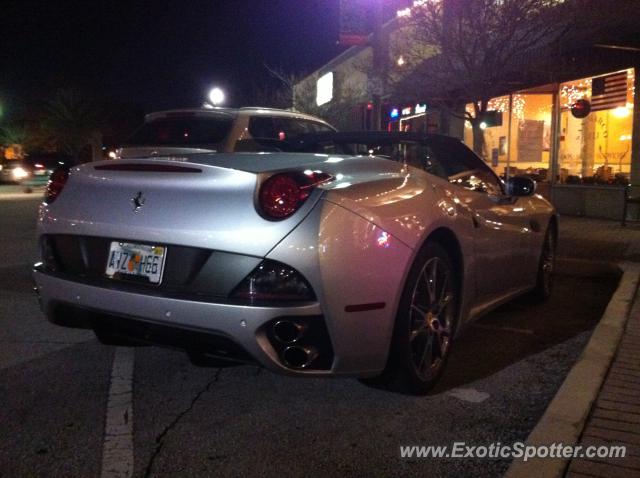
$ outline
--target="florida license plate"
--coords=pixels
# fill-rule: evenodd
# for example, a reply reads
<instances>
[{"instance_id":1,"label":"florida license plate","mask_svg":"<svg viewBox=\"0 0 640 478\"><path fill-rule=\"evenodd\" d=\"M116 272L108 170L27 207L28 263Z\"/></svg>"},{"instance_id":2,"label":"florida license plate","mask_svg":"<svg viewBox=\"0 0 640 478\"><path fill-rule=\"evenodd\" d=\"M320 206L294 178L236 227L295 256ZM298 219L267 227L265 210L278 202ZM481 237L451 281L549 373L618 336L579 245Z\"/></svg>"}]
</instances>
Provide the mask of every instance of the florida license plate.
<instances>
[{"instance_id":1,"label":"florida license plate","mask_svg":"<svg viewBox=\"0 0 640 478\"><path fill-rule=\"evenodd\" d=\"M135 277L146 278L151 284L158 284L162 281L162 276L166 254L166 247L158 246L111 241L106 270L106 276L113 278L122 278Z\"/></svg>"}]
</instances>

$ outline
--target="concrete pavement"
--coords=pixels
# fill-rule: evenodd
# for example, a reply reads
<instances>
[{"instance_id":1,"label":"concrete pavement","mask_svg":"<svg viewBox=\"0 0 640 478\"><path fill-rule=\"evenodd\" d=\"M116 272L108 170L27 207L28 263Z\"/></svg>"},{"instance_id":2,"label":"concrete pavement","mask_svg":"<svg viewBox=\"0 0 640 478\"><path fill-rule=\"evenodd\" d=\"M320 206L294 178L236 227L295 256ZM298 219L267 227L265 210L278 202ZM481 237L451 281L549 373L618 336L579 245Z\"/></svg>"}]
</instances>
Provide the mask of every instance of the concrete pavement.
<instances>
[{"instance_id":1,"label":"concrete pavement","mask_svg":"<svg viewBox=\"0 0 640 478\"><path fill-rule=\"evenodd\" d=\"M510 478L528 477L534 475L542 477L585 477L640 476L640 353L640 295L637 290L640 280L640 225L636 223L624 228L617 222L564 217L560 221L560 242L559 251L565 263L576 263L595 270L616 263L624 273L618 289L580 357L570 372L543 416L527 439L527 444L535 446L559 443L584 446L626 445L628 455L623 458L602 457L598 458L548 459L534 459L527 462L514 461L505 475Z\"/></svg>"},{"instance_id":2,"label":"concrete pavement","mask_svg":"<svg viewBox=\"0 0 640 478\"><path fill-rule=\"evenodd\" d=\"M194 368L181 352L148 347L134 350L131 423L133 447L133 476L234 476L258 474L262 476L387 476L500 476L510 464L507 460L456 459L400 460L399 445L437 445L463 441L469 444L508 443L524 440L535 426L588 341L617 284L617 277L606 274L594 278L572 269L559 276L553 298L545 304L534 304L524 299L503 306L474 325L455 344L447 371L437 389L428 397L409 397L371 388L353 380L296 379L275 375L253 366L206 369ZM91 333L49 326L38 312L29 277L29 266L38 253L33 238L36 200L0 201L0 349L8 351L0 359L0 476L100 476L104 471L104 451L109 438L110 404L115 379L127 375L114 357L115 349L98 344Z\"/></svg>"}]
</instances>

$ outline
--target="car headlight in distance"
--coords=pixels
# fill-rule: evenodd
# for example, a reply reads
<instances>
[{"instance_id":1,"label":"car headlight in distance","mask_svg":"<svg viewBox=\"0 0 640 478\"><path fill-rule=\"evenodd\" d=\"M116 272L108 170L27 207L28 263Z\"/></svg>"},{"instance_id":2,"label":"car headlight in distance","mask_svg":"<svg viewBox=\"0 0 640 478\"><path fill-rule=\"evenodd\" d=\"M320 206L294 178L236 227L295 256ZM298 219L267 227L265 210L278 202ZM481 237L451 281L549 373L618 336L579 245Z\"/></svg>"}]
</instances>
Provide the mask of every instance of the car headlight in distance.
<instances>
[{"instance_id":1,"label":"car headlight in distance","mask_svg":"<svg viewBox=\"0 0 640 478\"><path fill-rule=\"evenodd\" d=\"M310 285L300 273L291 267L276 261L264 260L240 283L232 293L230 298L252 301L315 301L315 295Z\"/></svg>"},{"instance_id":2,"label":"car headlight in distance","mask_svg":"<svg viewBox=\"0 0 640 478\"><path fill-rule=\"evenodd\" d=\"M24 168L20 167L15 167L12 171L13 178L17 180L23 179L29 176L29 173Z\"/></svg>"}]
</instances>

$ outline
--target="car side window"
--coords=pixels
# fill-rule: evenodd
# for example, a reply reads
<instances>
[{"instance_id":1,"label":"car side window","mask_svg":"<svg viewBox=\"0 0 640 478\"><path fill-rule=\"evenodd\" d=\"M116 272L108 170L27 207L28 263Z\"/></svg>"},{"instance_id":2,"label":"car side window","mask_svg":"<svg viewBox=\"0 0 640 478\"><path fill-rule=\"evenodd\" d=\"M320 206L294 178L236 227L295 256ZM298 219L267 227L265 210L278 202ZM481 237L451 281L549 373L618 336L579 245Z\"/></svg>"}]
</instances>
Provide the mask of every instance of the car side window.
<instances>
[{"instance_id":1,"label":"car side window","mask_svg":"<svg viewBox=\"0 0 640 478\"><path fill-rule=\"evenodd\" d=\"M286 141L301 135L313 132L308 121L294 118L280 117L275 117L274 122L278 134L277 139L282 141Z\"/></svg>"},{"instance_id":2,"label":"car side window","mask_svg":"<svg viewBox=\"0 0 640 478\"><path fill-rule=\"evenodd\" d=\"M307 124L310 130L310 132L317 133L326 133L335 132L332 128L327 125L318 122L312 121L306 121Z\"/></svg>"},{"instance_id":3,"label":"car side window","mask_svg":"<svg viewBox=\"0 0 640 478\"><path fill-rule=\"evenodd\" d=\"M273 117L263 116L251 116L249 120L249 125L248 127L249 133L253 138L274 139L278 139L278 134Z\"/></svg>"},{"instance_id":4,"label":"car side window","mask_svg":"<svg viewBox=\"0 0 640 478\"><path fill-rule=\"evenodd\" d=\"M447 178L447 174L442 165L440 160L434 150L428 145L416 142L404 142L399 145L399 153L403 155L403 159L406 164L422 169L426 172L442 178Z\"/></svg>"},{"instance_id":5,"label":"car side window","mask_svg":"<svg viewBox=\"0 0 640 478\"><path fill-rule=\"evenodd\" d=\"M447 141L446 144L442 143L433 147L438 150L447 178L451 183L469 190L480 192L495 196L504 194L502 185L499 179L491 169L479 158L474 153L461 143L456 141Z\"/></svg>"}]
</instances>

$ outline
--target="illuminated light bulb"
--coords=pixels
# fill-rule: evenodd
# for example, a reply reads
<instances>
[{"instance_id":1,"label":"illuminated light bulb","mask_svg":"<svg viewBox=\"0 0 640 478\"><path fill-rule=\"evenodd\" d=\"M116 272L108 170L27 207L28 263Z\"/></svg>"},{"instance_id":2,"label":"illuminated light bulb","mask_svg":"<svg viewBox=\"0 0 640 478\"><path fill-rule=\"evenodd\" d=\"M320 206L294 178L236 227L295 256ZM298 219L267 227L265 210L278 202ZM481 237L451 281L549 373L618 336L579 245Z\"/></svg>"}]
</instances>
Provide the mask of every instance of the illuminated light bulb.
<instances>
[{"instance_id":1,"label":"illuminated light bulb","mask_svg":"<svg viewBox=\"0 0 640 478\"><path fill-rule=\"evenodd\" d=\"M629 116L630 114L630 110L625 106L623 107L618 107L613 110L613 115L617 118L625 118Z\"/></svg>"},{"instance_id":2,"label":"illuminated light bulb","mask_svg":"<svg viewBox=\"0 0 640 478\"><path fill-rule=\"evenodd\" d=\"M214 87L209 91L208 98L211 104L215 106L216 106L224 102L225 98L225 94L224 93L220 88L216 87Z\"/></svg>"}]
</instances>

